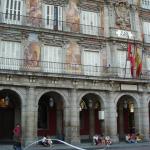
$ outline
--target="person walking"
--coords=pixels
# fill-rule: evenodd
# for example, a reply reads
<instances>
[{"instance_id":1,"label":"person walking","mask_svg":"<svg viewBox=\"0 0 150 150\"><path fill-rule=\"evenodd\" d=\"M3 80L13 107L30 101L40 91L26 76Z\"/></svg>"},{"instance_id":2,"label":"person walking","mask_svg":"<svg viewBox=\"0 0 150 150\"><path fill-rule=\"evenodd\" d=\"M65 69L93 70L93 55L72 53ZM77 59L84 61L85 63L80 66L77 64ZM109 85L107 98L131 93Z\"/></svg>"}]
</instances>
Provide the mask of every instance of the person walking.
<instances>
[{"instance_id":1,"label":"person walking","mask_svg":"<svg viewBox=\"0 0 150 150\"><path fill-rule=\"evenodd\" d=\"M21 150L21 126L18 122L13 130L14 140L13 148L16 150Z\"/></svg>"}]
</instances>

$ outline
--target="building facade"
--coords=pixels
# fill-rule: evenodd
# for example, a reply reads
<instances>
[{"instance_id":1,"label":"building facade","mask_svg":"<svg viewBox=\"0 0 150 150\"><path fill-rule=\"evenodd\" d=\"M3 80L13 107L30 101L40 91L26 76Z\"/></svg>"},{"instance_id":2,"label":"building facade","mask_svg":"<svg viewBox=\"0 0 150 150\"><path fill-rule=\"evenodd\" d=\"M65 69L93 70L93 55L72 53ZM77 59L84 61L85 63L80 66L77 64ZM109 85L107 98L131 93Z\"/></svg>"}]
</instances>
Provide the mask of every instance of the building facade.
<instances>
[{"instance_id":1,"label":"building facade","mask_svg":"<svg viewBox=\"0 0 150 150\"><path fill-rule=\"evenodd\" d=\"M77 143L86 141L92 139L93 135L98 134L108 135L116 142L124 139L126 134L132 132L144 134L144 140L149 140L150 136L150 72L150 0L66 0L1 0L0 3L0 99L0 141L11 141L13 138L12 131L16 123L20 123L22 127L22 138L25 144L27 144L45 135L64 140L71 143Z\"/></svg>"}]
</instances>

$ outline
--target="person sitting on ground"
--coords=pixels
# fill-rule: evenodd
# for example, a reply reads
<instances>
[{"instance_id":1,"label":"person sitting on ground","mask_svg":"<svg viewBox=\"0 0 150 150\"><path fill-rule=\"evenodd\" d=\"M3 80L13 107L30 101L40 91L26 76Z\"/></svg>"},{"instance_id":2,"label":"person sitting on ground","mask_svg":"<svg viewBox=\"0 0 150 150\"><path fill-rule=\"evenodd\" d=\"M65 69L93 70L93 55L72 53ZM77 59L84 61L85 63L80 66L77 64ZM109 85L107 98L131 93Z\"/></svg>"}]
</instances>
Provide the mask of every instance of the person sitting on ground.
<instances>
[{"instance_id":1,"label":"person sitting on ground","mask_svg":"<svg viewBox=\"0 0 150 150\"><path fill-rule=\"evenodd\" d=\"M125 139L127 143L131 143L131 138L130 134L127 134L125 137Z\"/></svg>"},{"instance_id":2,"label":"person sitting on ground","mask_svg":"<svg viewBox=\"0 0 150 150\"><path fill-rule=\"evenodd\" d=\"M98 145L99 141L99 139L98 135L94 135L93 138L93 143L94 145Z\"/></svg>"},{"instance_id":3,"label":"person sitting on ground","mask_svg":"<svg viewBox=\"0 0 150 150\"><path fill-rule=\"evenodd\" d=\"M44 146L51 146L52 144L52 143L51 139L46 136L44 136L41 141L41 144Z\"/></svg>"},{"instance_id":4,"label":"person sitting on ground","mask_svg":"<svg viewBox=\"0 0 150 150\"><path fill-rule=\"evenodd\" d=\"M105 139L103 133L99 138L99 142L103 145L105 145Z\"/></svg>"},{"instance_id":5,"label":"person sitting on ground","mask_svg":"<svg viewBox=\"0 0 150 150\"><path fill-rule=\"evenodd\" d=\"M105 139L105 144L108 146L112 144L112 142L109 136L106 136Z\"/></svg>"},{"instance_id":6,"label":"person sitting on ground","mask_svg":"<svg viewBox=\"0 0 150 150\"><path fill-rule=\"evenodd\" d=\"M138 132L136 135L136 140L138 143L142 142L143 139L142 134L141 136Z\"/></svg>"}]
</instances>

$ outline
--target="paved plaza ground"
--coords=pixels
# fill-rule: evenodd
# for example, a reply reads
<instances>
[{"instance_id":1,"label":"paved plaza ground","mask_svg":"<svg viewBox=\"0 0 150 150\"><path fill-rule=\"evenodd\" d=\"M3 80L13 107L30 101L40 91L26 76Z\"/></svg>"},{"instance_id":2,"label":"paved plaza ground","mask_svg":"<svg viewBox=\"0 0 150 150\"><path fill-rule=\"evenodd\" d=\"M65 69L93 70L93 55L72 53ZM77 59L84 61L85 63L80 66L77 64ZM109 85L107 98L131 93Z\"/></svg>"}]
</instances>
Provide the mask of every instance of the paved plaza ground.
<instances>
[{"instance_id":1,"label":"paved plaza ground","mask_svg":"<svg viewBox=\"0 0 150 150\"><path fill-rule=\"evenodd\" d=\"M121 150L119 149L124 149L128 150L130 149L135 150L133 149L142 150L149 150L150 148L150 142L148 142L138 143L130 144L123 142L119 143L112 144L109 148L106 149L108 149L114 150L116 149ZM56 150L71 150L75 149L63 144L54 144L52 148L40 146L38 145L34 145L24 150L49 150L51 150L49 149ZM83 143L85 144L74 145L79 147L80 147L80 148L93 150L97 149L98 150L102 150L107 148L105 146L101 145L95 145L97 146L90 144L92 143ZM11 144L9 145L5 145L1 144L0 146L0 150L13 150L13 146ZM23 150L25 149L23 147Z\"/></svg>"}]
</instances>

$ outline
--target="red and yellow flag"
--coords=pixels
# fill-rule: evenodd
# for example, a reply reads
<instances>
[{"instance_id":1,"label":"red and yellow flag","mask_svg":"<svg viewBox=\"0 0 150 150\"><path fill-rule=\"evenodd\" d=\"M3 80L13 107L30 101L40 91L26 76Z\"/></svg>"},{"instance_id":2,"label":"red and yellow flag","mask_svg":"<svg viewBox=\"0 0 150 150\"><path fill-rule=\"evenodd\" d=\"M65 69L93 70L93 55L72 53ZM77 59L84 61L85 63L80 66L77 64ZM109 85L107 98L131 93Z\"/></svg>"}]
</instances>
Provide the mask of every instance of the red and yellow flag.
<instances>
[{"instance_id":1,"label":"red and yellow flag","mask_svg":"<svg viewBox=\"0 0 150 150\"><path fill-rule=\"evenodd\" d=\"M140 76L142 69L142 60L140 54L140 50L137 46L135 54L135 58L136 72L136 77L138 78Z\"/></svg>"}]
</instances>

